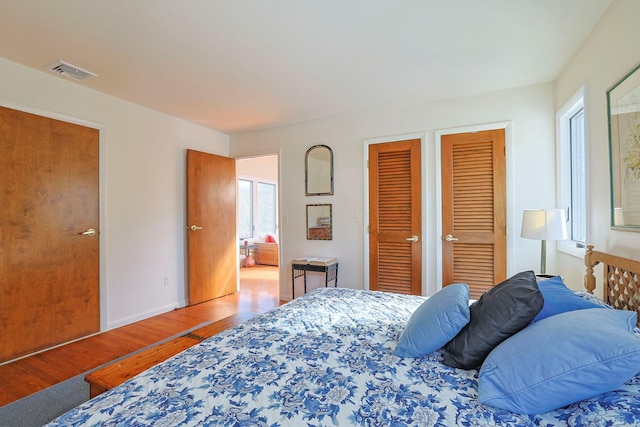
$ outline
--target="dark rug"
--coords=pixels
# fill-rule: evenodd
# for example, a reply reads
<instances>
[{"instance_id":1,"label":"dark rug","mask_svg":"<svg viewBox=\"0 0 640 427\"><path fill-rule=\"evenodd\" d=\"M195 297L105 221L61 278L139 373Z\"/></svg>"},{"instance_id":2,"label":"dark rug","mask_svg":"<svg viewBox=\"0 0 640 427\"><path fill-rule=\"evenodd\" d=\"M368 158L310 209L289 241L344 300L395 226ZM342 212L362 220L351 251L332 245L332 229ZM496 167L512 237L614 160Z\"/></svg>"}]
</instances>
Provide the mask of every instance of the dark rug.
<instances>
[{"instance_id":1,"label":"dark rug","mask_svg":"<svg viewBox=\"0 0 640 427\"><path fill-rule=\"evenodd\" d=\"M49 422L80 404L89 400L89 384L84 379L85 373L77 376L11 403L0 408L0 425L8 427L39 427Z\"/></svg>"}]
</instances>

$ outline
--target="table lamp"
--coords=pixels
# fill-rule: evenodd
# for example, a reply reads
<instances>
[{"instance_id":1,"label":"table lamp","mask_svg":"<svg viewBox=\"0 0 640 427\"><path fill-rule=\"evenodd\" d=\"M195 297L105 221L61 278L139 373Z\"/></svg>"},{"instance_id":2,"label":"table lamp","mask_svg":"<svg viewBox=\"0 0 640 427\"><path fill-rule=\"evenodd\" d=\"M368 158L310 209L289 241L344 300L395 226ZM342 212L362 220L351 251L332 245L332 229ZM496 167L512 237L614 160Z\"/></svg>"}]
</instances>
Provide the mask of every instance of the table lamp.
<instances>
[{"instance_id":1,"label":"table lamp","mask_svg":"<svg viewBox=\"0 0 640 427\"><path fill-rule=\"evenodd\" d=\"M568 238L566 215L564 209L539 209L537 210L524 210L522 224L521 237L536 240L541 240L541 255L540 274L546 274L546 240L564 240Z\"/></svg>"}]
</instances>

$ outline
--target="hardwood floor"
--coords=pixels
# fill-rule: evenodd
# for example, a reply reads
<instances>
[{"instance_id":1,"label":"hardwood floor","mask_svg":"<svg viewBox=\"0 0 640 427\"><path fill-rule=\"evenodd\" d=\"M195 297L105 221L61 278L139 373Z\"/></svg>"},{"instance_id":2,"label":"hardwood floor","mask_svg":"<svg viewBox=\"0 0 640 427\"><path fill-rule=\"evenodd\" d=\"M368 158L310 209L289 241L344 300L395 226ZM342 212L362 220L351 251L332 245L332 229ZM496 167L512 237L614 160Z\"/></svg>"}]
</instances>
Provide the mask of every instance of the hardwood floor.
<instances>
[{"instance_id":1,"label":"hardwood floor","mask_svg":"<svg viewBox=\"0 0 640 427\"><path fill-rule=\"evenodd\" d=\"M237 313L245 313L249 312L258 314L271 310L282 303L279 299L278 267L256 266L240 269L240 292L192 306L178 309L96 335L18 360L0 366L0 407L114 360L195 327L223 319Z\"/></svg>"}]
</instances>

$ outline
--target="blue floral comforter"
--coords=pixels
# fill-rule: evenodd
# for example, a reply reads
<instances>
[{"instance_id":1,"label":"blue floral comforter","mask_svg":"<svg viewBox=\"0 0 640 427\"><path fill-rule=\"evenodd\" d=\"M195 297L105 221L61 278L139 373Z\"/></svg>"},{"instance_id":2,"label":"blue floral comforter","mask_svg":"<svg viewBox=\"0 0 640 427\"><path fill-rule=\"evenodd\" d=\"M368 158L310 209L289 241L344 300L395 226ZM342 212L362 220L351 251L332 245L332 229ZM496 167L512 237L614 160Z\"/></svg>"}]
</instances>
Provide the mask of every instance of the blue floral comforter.
<instances>
[{"instance_id":1,"label":"blue floral comforter","mask_svg":"<svg viewBox=\"0 0 640 427\"><path fill-rule=\"evenodd\" d=\"M477 402L477 371L465 371L441 365L439 351L417 359L397 357L392 353L406 321L424 298L350 289L321 288L265 314L210 338L74 409L52 422L49 426L168 426L452 426L607 426L640 425L640 376L636 377L618 390L541 415L524 416L486 406Z\"/></svg>"}]
</instances>

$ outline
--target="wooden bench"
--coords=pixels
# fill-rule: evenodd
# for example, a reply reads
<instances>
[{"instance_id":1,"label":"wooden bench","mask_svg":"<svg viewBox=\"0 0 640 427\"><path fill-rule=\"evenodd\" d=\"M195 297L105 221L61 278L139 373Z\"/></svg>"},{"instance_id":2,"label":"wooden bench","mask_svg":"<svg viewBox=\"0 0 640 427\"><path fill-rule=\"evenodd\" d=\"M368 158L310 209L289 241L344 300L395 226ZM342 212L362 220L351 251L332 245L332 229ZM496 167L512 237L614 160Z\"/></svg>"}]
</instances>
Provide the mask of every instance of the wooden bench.
<instances>
[{"instance_id":1,"label":"wooden bench","mask_svg":"<svg viewBox=\"0 0 640 427\"><path fill-rule=\"evenodd\" d=\"M98 369L86 375L84 380L90 384L90 397L92 398L120 384L153 366L222 331L257 316L253 313L237 313L170 340L133 354L113 363Z\"/></svg>"}]
</instances>

